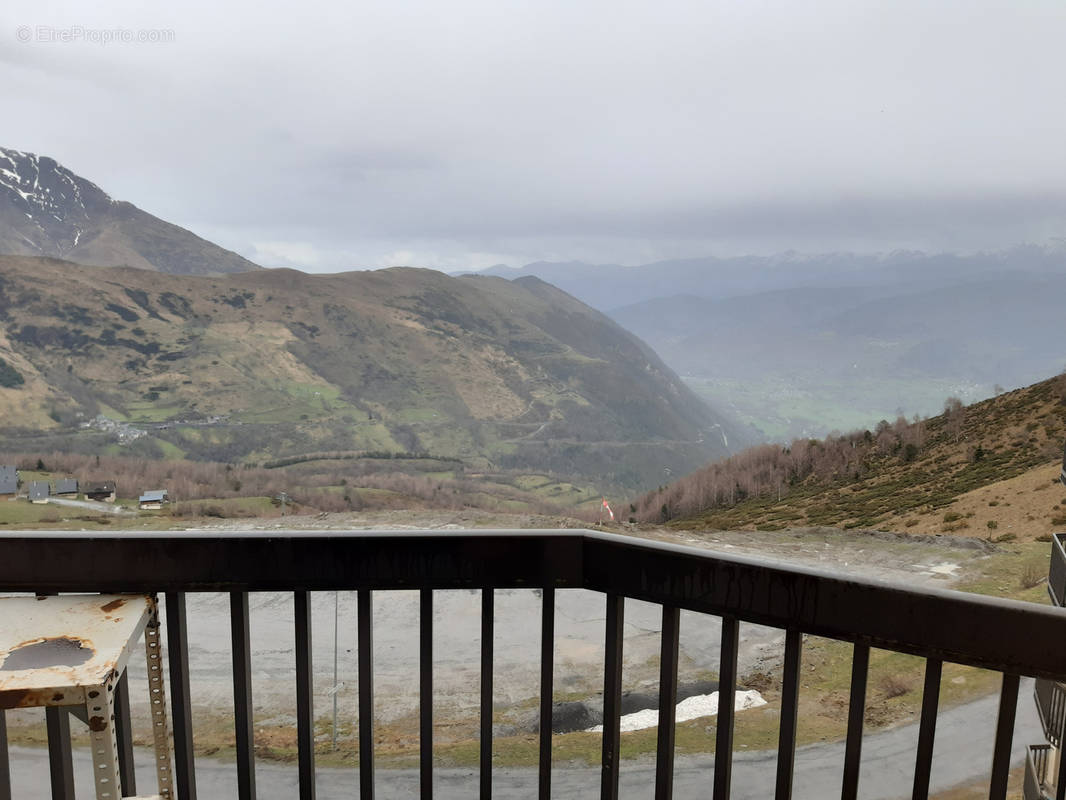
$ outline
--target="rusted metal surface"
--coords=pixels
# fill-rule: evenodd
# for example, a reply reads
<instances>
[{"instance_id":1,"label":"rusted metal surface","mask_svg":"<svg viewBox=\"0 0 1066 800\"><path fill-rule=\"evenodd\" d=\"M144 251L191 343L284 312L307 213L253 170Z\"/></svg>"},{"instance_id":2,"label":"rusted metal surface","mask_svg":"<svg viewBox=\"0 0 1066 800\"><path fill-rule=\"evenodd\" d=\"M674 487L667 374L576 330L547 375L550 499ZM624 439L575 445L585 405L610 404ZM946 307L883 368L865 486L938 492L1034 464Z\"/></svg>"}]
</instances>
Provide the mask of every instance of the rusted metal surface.
<instances>
[{"instance_id":1,"label":"rusted metal surface","mask_svg":"<svg viewBox=\"0 0 1066 800\"><path fill-rule=\"evenodd\" d=\"M133 645L139 638L153 610L152 600L144 596L104 595L67 596L9 597L0 600L3 619L0 629L0 709L43 706L84 705L92 699L87 688L105 685L124 670Z\"/></svg>"}]
</instances>

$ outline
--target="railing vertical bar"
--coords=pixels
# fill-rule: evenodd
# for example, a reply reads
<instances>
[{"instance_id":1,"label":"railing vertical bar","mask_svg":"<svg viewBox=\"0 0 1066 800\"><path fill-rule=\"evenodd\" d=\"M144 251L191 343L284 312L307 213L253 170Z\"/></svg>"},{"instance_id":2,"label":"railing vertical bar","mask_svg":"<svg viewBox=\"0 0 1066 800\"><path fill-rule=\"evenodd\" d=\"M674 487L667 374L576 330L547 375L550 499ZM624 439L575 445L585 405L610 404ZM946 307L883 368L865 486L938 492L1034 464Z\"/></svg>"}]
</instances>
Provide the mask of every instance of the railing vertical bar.
<instances>
[{"instance_id":1,"label":"railing vertical bar","mask_svg":"<svg viewBox=\"0 0 1066 800\"><path fill-rule=\"evenodd\" d=\"M6 711L0 709L0 800L11 800L11 788L8 743L6 719Z\"/></svg>"},{"instance_id":2,"label":"railing vertical bar","mask_svg":"<svg viewBox=\"0 0 1066 800\"><path fill-rule=\"evenodd\" d=\"M420 590L420 799L425 800L432 800L433 790L433 589L426 588Z\"/></svg>"},{"instance_id":3,"label":"railing vertical bar","mask_svg":"<svg viewBox=\"0 0 1066 800\"><path fill-rule=\"evenodd\" d=\"M1011 749L1016 713L1020 676L1003 673L990 784L989 800L1005 800L1010 769Z\"/></svg>"},{"instance_id":4,"label":"railing vertical bar","mask_svg":"<svg viewBox=\"0 0 1066 800\"><path fill-rule=\"evenodd\" d=\"M492 791L492 756L493 698L494 588L487 587L482 590L481 643L481 686L480 709L480 800L490 800Z\"/></svg>"},{"instance_id":5,"label":"railing vertical bar","mask_svg":"<svg viewBox=\"0 0 1066 800\"><path fill-rule=\"evenodd\" d=\"M680 614L679 608L663 605L662 615L659 698L656 764L655 800L671 800L672 796L675 743Z\"/></svg>"},{"instance_id":6,"label":"railing vertical bar","mask_svg":"<svg viewBox=\"0 0 1066 800\"><path fill-rule=\"evenodd\" d=\"M134 764L132 729L131 725L128 680L128 672L123 672L115 687L114 711L116 720L115 732L119 766L120 787L123 797L136 796L136 784Z\"/></svg>"},{"instance_id":7,"label":"railing vertical bar","mask_svg":"<svg viewBox=\"0 0 1066 800\"><path fill-rule=\"evenodd\" d=\"M853 648L852 671L842 791L842 800L856 800L861 760L861 753L870 649L869 645L857 642Z\"/></svg>"},{"instance_id":8,"label":"railing vertical bar","mask_svg":"<svg viewBox=\"0 0 1066 800\"><path fill-rule=\"evenodd\" d=\"M6 711L0 709L0 800L11 800L11 790L10 771L6 717Z\"/></svg>"},{"instance_id":9,"label":"railing vertical bar","mask_svg":"<svg viewBox=\"0 0 1066 800\"><path fill-rule=\"evenodd\" d=\"M606 599L605 661L604 672L602 753L601 760L601 800L617 800L619 792L620 731L624 610L625 597L608 592Z\"/></svg>"},{"instance_id":10,"label":"railing vertical bar","mask_svg":"<svg viewBox=\"0 0 1066 800\"><path fill-rule=\"evenodd\" d=\"M74 779L70 736L69 713L67 708L50 706L45 709L52 800L75 800Z\"/></svg>"},{"instance_id":11,"label":"railing vertical bar","mask_svg":"<svg viewBox=\"0 0 1066 800\"><path fill-rule=\"evenodd\" d=\"M1066 755L1060 751L1056 784L1056 800L1066 800Z\"/></svg>"},{"instance_id":12,"label":"railing vertical bar","mask_svg":"<svg viewBox=\"0 0 1066 800\"><path fill-rule=\"evenodd\" d=\"M299 800L314 800L316 794L313 713L312 629L310 593L306 591L295 591L294 596L297 720Z\"/></svg>"},{"instance_id":13,"label":"railing vertical bar","mask_svg":"<svg viewBox=\"0 0 1066 800\"><path fill-rule=\"evenodd\" d=\"M942 670L942 660L930 658L926 661L926 666L913 788L912 800L927 800L932 764Z\"/></svg>"},{"instance_id":14,"label":"railing vertical bar","mask_svg":"<svg viewBox=\"0 0 1066 800\"><path fill-rule=\"evenodd\" d=\"M538 796L539 800L550 800L551 793L552 743L552 730L554 652L555 590L553 586L545 586L542 591L541 648L539 749L539 769Z\"/></svg>"},{"instance_id":15,"label":"railing vertical bar","mask_svg":"<svg viewBox=\"0 0 1066 800\"><path fill-rule=\"evenodd\" d=\"M249 596L247 592L230 592L231 651L233 672L234 718L238 787L239 800L255 800L256 794L254 747L254 728L251 674Z\"/></svg>"},{"instance_id":16,"label":"railing vertical bar","mask_svg":"<svg viewBox=\"0 0 1066 800\"><path fill-rule=\"evenodd\" d=\"M372 590L360 589L357 594L358 614L358 672L359 694L359 762L360 796L361 800L374 800L374 729L373 706L373 602Z\"/></svg>"},{"instance_id":17,"label":"railing vertical bar","mask_svg":"<svg viewBox=\"0 0 1066 800\"><path fill-rule=\"evenodd\" d=\"M781 708L775 797L779 800L790 800L792 794L798 711L799 680L802 650L802 633L797 629L791 628L786 631L783 671Z\"/></svg>"},{"instance_id":18,"label":"railing vertical bar","mask_svg":"<svg viewBox=\"0 0 1066 800\"><path fill-rule=\"evenodd\" d=\"M172 725L174 745L176 787L179 800L196 800L196 791L188 652L186 601L185 592L166 592L166 601L167 644L173 717Z\"/></svg>"},{"instance_id":19,"label":"railing vertical bar","mask_svg":"<svg viewBox=\"0 0 1066 800\"><path fill-rule=\"evenodd\" d=\"M713 800L728 800L731 787L731 770L732 762L735 697L737 674L737 661L739 638L739 620L735 617L727 616L722 618L722 624L719 677L719 699L714 766L713 791Z\"/></svg>"}]
</instances>

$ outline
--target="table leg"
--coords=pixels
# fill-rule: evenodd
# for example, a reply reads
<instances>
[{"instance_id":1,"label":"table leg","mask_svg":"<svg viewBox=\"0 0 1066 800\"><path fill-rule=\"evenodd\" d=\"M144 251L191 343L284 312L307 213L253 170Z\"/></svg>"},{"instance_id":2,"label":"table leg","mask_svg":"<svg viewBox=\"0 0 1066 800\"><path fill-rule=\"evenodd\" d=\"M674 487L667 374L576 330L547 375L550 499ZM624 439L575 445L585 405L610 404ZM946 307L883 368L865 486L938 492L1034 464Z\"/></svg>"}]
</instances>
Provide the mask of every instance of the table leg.
<instances>
[{"instance_id":1,"label":"table leg","mask_svg":"<svg viewBox=\"0 0 1066 800\"><path fill-rule=\"evenodd\" d=\"M118 755L122 797L136 796L136 783L133 752L133 736L131 724L128 685L128 673L124 672L116 683L115 694L116 737L118 744Z\"/></svg>"},{"instance_id":2,"label":"table leg","mask_svg":"<svg viewBox=\"0 0 1066 800\"><path fill-rule=\"evenodd\" d=\"M121 782L118 759L118 745L116 736L114 707L115 681L113 675L106 684L86 688L86 705L90 735L90 749L97 800L118 800L121 796Z\"/></svg>"}]
</instances>

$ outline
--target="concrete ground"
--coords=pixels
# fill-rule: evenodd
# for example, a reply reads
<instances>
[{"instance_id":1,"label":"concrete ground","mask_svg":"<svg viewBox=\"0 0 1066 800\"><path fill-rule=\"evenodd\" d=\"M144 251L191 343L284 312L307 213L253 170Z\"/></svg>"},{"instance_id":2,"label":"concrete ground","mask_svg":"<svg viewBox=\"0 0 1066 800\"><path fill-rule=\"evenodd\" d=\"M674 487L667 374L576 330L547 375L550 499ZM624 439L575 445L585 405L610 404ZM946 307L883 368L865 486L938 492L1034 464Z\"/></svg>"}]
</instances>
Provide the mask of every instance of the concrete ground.
<instances>
[{"instance_id":1,"label":"concrete ground","mask_svg":"<svg viewBox=\"0 0 1066 800\"><path fill-rule=\"evenodd\" d=\"M931 790L935 793L988 775L999 699L993 695L939 714ZM918 726L906 725L872 734L863 739L860 796L874 800L910 797ZM802 747L796 752L794 794L798 800L819 800L840 795L844 745L840 742ZM776 767L776 752L735 753L732 783L734 800L762 800L773 795ZM49 798L47 753L42 749L12 747L13 796L26 800ZM712 757L684 757L677 759L673 795L680 800L707 798L714 764ZM198 797L207 800L225 800L237 796L234 764L200 757L196 771ZM258 797L262 800L289 800L297 795L296 766L261 762L257 766ZM1012 755L1014 765L1023 762L1026 745L1043 740L1032 697L1032 681L1022 682ZM560 798L598 797L599 769L558 767L553 770L553 794ZM444 800L463 800L477 795L478 771L467 769L438 769L435 774L435 796ZM499 798L528 798L536 795L537 773L532 769L502 768L493 771L493 794ZM317 769L317 797L321 800L339 800L357 795L358 769ZM383 799L418 798L417 770L378 770L376 777L376 796ZM622 763L621 797L644 798L652 796L655 777L654 763L643 761ZM76 752L76 777L79 797L92 797L92 779L86 752ZM155 787L149 751L138 752L138 787L142 795Z\"/></svg>"}]
</instances>

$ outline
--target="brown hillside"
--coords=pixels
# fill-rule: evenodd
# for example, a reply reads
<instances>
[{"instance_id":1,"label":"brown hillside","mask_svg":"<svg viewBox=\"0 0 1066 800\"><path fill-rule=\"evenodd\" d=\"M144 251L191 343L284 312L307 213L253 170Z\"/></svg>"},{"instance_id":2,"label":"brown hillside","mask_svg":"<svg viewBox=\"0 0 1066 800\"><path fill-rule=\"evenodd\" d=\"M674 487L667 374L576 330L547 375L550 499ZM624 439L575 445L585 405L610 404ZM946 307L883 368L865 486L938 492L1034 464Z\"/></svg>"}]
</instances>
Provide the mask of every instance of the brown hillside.
<instances>
[{"instance_id":1,"label":"brown hillside","mask_svg":"<svg viewBox=\"0 0 1066 800\"><path fill-rule=\"evenodd\" d=\"M1027 538L1046 535L1053 526L1066 527L1066 509L1059 491L1047 491L1057 477L1066 431L1066 375L1058 377L966 407L957 406L934 419L880 423L876 429L818 440L797 440L789 447L764 445L709 466L635 502L634 516L643 521L667 521L682 527L776 530L787 527L817 525L979 535L994 538L1010 535Z\"/></svg>"},{"instance_id":2,"label":"brown hillside","mask_svg":"<svg viewBox=\"0 0 1066 800\"><path fill-rule=\"evenodd\" d=\"M648 486L666 464L689 469L727 451L715 424L726 426L731 442L741 437L699 399L645 345L603 315L547 284L476 276L456 278L429 270L397 269L313 276L290 270L266 270L216 277L167 275L129 268L90 268L52 259L0 257L0 358L11 373L6 385L0 368L0 423L8 449L101 451L225 461L261 461L321 451L423 452L462 459L477 468L527 469L594 478L608 486ZM116 443L111 422L126 424L132 443Z\"/></svg>"}]
</instances>

